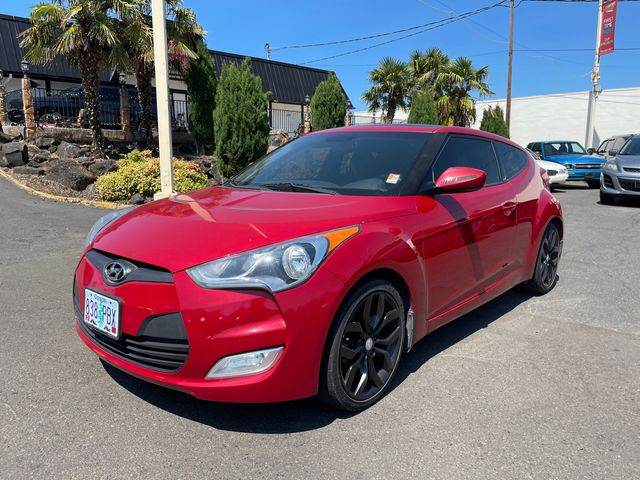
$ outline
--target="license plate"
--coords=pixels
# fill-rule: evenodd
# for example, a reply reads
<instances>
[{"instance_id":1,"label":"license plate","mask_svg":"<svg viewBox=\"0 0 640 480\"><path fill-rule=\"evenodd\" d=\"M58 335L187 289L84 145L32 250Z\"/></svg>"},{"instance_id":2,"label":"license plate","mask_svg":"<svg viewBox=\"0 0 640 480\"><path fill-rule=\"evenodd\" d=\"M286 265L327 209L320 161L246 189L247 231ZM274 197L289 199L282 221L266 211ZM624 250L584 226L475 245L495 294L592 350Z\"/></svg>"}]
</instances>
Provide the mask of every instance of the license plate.
<instances>
[{"instance_id":1,"label":"license plate","mask_svg":"<svg viewBox=\"0 0 640 480\"><path fill-rule=\"evenodd\" d=\"M113 338L118 339L120 335L120 303L112 298L100 294L92 290L85 289L84 322L91 326L95 329Z\"/></svg>"}]
</instances>

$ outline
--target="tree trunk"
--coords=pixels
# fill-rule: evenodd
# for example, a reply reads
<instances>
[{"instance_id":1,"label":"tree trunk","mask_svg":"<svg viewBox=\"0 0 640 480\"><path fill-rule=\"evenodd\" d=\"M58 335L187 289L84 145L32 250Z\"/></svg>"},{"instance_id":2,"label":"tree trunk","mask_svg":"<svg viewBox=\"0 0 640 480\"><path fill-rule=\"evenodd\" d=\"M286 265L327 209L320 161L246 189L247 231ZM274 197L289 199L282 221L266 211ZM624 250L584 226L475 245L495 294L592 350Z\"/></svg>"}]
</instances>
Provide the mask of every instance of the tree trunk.
<instances>
[{"instance_id":1,"label":"tree trunk","mask_svg":"<svg viewBox=\"0 0 640 480\"><path fill-rule=\"evenodd\" d=\"M100 158L104 157L103 147L104 141L104 137L101 126L100 95L100 89L98 71L98 60L93 56L85 52L79 66L82 79L85 103L85 115L88 115L91 131L92 129L92 150L95 155Z\"/></svg>"},{"instance_id":2,"label":"tree trunk","mask_svg":"<svg viewBox=\"0 0 640 480\"><path fill-rule=\"evenodd\" d=\"M386 120L385 118L386 123L392 124L395 116L396 109L396 105L395 100L389 99L387 107L386 118Z\"/></svg>"},{"instance_id":3,"label":"tree trunk","mask_svg":"<svg viewBox=\"0 0 640 480\"><path fill-rule=\"evenodd\" d=\"M150 148L153 141L151 102L152 96L152 70L151 65L145 62L139 62L135 69L136 82L140 107L140 116L139 129L143 134L143 143L146 148Z\"/></svg>"}]
</instances>

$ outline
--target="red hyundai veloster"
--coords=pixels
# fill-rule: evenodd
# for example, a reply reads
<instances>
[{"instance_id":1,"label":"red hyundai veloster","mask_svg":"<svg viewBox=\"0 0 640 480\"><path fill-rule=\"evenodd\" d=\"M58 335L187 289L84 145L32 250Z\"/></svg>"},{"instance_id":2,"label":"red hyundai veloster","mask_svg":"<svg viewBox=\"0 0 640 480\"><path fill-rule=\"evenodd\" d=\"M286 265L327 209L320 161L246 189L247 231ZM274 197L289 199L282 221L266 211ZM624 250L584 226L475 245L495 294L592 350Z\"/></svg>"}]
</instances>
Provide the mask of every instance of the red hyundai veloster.
<instances>
[{"instance_id":1,"label":"red hyundai veloster","mask_svg":"<svg viewBox=\"0 0 640 480\"><path fill-rule=\"evenodd\" d=\"M224 184L107 215L93 226L74 278L74 302L79 336L103 360L137 377L208 400L236 402L277 402L316 395L339 408L354 410L367 408L386 393L403 354L425 335L522 283L539 295L553 289L562 248L563 226L560 205L547 189L540 168L522 148L501 137L465 128L408 126L351 127L317 132L290 143L257 161Z\"/></svg>"}]
</instances>

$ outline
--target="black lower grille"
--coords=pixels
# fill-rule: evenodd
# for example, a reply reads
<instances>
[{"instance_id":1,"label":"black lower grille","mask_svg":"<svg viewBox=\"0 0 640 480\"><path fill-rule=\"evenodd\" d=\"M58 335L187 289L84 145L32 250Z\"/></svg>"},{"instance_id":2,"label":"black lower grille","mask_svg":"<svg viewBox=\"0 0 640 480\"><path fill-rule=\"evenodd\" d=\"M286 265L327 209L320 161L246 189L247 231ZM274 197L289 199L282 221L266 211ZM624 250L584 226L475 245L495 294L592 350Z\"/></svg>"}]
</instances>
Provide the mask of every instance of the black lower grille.
<instances>
[{"instance_id":1,"label":"black lower grille","mask_svg":"<svg viewBox=\"0 0 640 480\"><path fill-rule=\"evenodd\" d=\"M120 339L116 340L92 329L83 320L82 311L77 300L77 288L74 281L74 305L78 323L84 334L97 345L106 351L118 357L135 364L151 369L164 372L175 372L183 366L189 354L189 344L180 314L176 313L151 317L144 322L137 336L123 334ZM141 334L145 332L156 332L162 336L152 336ZM164 334L170 334L175 338L167 338Z\"/></svg>"},{"instance_id":2,"label":"black lower grille","mask_svg":"<svg viewBox=\"0 0 640 480\"><path fill-rule=\"evenodd\" d=\"M619 176L618 180L621 186L624 190L636 192L640 192L640 179L636 180L634 179L630 179L620 178Z\"/></svg>"},{"instance_id":3,"label":"black lower grille","mask_svg":"<svg viewBox=\"0 0 640 480\"><path fill-rule=\"evenodd\" d=\"M605 187L613 189L614 187L613 181L612 179L609 175L605 174L603 174L603 182Z\"/></svg>"},{"instance_id":4,"label":"black lower grille","mask_svg":"<svg viewBox=\"0 0 640 480\"><path fill-rule=\"evenodd\" d=\"M636 173L640 173L640 168L624 167L623 166L623 170L626 172Z\"/></svg>"}]
</instances>

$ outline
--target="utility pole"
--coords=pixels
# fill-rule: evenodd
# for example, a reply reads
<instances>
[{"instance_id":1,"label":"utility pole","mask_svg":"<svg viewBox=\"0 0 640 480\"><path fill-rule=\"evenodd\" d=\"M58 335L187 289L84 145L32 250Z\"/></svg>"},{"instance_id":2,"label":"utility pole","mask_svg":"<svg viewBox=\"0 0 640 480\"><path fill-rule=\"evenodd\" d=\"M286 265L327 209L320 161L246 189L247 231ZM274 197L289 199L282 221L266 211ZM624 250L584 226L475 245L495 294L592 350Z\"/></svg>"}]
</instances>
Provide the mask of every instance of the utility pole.
<instances>
[{"instance_id":1,"label":"utility pole","mask_svg":"<svg viewBox=\"0 0 640 480\"><path fill-rule=\"evenodd\" d=\"M587 121L586 137L585 144L586 148L594 148L596 145L593 145L595 128L596 104L597 98L602 91L602 89L599 83L600 77L600 45L602 29L603 0L599 0L598 11L597 36L596 38L595 61L592 73L592 80L593 86L592 91L589 92L589 101Z\"/></svg>"},{"instance_id":2,"label":"utility pole","mask_svg":"<svg viewBox=\"0 0 640 480\"><path fill-rule=\"evenodd\" d=\"M154 199L166 198L174 193L172 156L173 158L169 88L168 47L167 36L165 0L152 0L152 22L153 36L157 110L158 135L160 159L160 169L161 191L155 193Z\"/></svg>"},{"instance_id":3,"label":"utility pole","mask_svg":"<svg viewBox=\"0 0 640 480\"><path fill-rule=\"evenodd\" d=\"M510 130L511 111L512 89L512 74L513 54L514 32L514 20L515 0L510 0L510 32L509 39L508 62L508 78L505 119L507 127Z\"/></svg>"}]
</instances>

